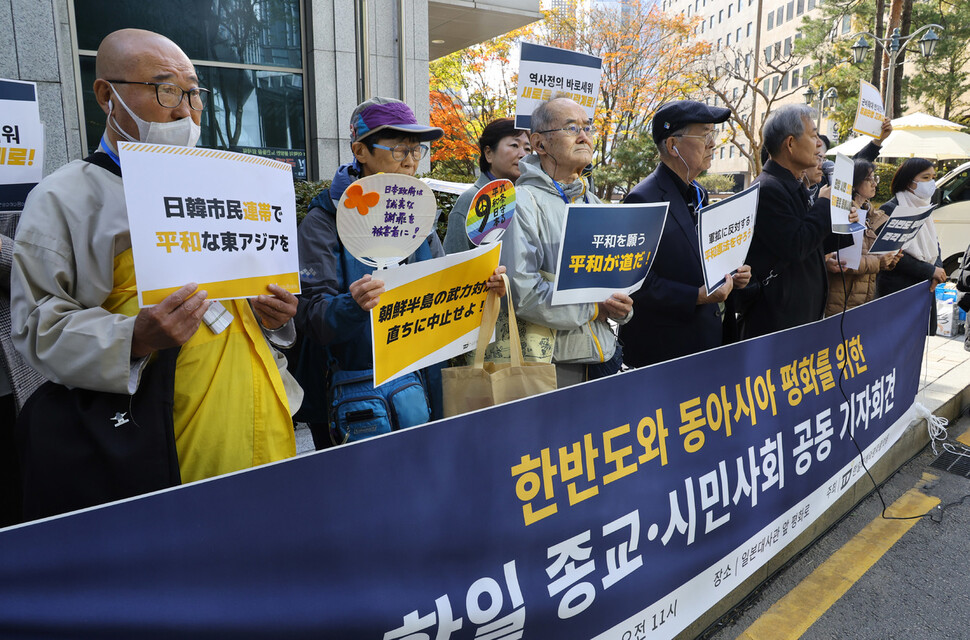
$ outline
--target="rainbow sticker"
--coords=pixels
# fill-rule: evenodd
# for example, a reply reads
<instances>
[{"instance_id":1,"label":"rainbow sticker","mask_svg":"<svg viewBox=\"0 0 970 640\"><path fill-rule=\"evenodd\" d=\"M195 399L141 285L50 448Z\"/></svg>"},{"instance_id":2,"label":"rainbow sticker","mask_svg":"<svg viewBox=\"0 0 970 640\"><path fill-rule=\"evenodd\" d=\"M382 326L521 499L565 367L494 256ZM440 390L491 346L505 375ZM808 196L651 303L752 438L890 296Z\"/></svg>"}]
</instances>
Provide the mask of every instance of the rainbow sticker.
<instances>
[{"instance_id":1,"label":"rainbow sticker","mask_svg":"<svg viewBox=\"0 0 970 640\"><path fill-rule=\"evenodd\" d=\"M487 244L497 241L503 234L511 222L515 212L515 190L512 182L505 179L499 179L488 183L478 191L473 200L467 216L466 225L466 230L469 240L476 246Z\"/></svg>"}]
</instances>

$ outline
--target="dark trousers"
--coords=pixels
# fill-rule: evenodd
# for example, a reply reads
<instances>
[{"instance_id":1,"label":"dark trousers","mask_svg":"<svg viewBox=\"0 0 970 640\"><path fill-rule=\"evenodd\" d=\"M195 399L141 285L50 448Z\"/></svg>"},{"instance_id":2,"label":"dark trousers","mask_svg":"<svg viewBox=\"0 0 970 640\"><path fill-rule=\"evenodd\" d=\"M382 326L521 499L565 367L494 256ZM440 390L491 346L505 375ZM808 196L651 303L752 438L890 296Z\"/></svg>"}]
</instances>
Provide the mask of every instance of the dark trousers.
<instances>
[{"instance_id":1,"label":"dark trousers","mask_svg":"<svg viewBox=\"0 0 970 640\"><path fill-rule=\"evenodd\" d=\"M14 435L14 427L16 420L16 413L15 400L13 394L0 397L0 528L20 523L22 519L22 489L20 471Z\"/></svg>"}]
</instances>

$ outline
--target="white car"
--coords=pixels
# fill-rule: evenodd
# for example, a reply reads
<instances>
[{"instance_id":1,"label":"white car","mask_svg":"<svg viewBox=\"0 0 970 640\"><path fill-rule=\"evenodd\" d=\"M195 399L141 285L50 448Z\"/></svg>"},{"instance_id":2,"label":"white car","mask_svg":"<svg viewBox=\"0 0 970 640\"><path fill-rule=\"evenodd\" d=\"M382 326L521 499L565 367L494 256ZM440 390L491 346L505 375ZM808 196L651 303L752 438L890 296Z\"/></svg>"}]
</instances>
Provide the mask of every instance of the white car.
<instances>
[{"instance_id":1,"label":"white car","mask_svg":"<svg viewBox=\"0 0 970 640\"><path fill-rule=\"evenodd\" d=\"M970 243L970 161L951 171L938 181L938 190L932 202L939 202L940 206L933 212L933 219L937 229L944 269L949 276L959 267L960 260Z\"/></svg>"}]
</instances>

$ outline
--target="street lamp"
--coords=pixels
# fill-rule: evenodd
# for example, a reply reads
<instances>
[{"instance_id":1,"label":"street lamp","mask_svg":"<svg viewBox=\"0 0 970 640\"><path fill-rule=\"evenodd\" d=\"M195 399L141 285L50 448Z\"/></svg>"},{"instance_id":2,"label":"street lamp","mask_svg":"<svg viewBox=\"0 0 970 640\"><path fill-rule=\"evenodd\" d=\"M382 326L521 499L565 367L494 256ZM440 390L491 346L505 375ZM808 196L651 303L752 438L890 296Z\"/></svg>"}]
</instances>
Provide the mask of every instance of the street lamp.
<instances>
[{"instance_id":1,"label":"street lamp","mask_svg":"<svg viewBox=\"0 0 970 640\"><path fill-rule=\"evenodd\" d=\"M809 84L803 93L807 106L815 103L817 107L817 115L816 122L818 130L821 131L821 123L824 111L828 109L834 108L838 97L837 89L830 86L827 90L821 87L816 92Z\"/></svg>"},{"instance_id":2,"label":"street lamp","mask_svg":"<svg viewBox=\"0 0 970 640\"><path fill-rule=\"evenodd\" d=\"M922 38L918 41L921 53L925 57L932 56L939 38L934 29L945 30L941 25L931 24L922 27L904 38L900 36L900 28L895 28L889 38L879 38L868 32L861 33L858 41L851 47L854 62L858 64L864 60L870 48L866 35L874 39L889 56L888 77L886 89L885 108L888 117L892 118L892 106L894 83L894 71L898 63L897 59L899 54L904 51L912 39L920 33L925 32Z\"/></svg>"}]
</instances>

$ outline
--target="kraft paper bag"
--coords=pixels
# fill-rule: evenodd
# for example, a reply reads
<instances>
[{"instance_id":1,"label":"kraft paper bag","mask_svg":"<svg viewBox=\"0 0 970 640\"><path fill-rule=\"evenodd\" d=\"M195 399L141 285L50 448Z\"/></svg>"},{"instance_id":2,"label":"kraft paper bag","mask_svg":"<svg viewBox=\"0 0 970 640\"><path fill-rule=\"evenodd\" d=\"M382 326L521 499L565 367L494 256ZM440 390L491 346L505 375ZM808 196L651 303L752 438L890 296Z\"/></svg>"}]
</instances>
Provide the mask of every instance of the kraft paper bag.
<instances>
[{"instance_id":1,"label":"kraft paper bag","mask_svg":"<svg viewBox=\"0 0 970 640\"><path fill-rule=\"evenodd\" d=\"M500 298L490 291L486 299L473 365L442 369L444 415L449 417L557 389L555 364L542 362L524 362L519 332L510 330L510 362L484 362L486 348L493 333L500 310ZM513 305L509 299L508 309L510 326L517 326ZM509 288L507 276L503 275L507 292Z\"/></svg>"}]
</instances>

